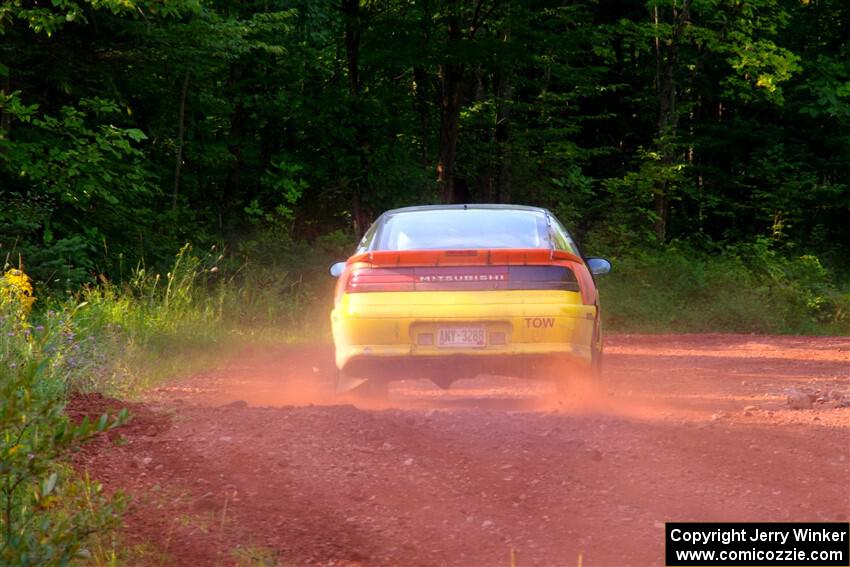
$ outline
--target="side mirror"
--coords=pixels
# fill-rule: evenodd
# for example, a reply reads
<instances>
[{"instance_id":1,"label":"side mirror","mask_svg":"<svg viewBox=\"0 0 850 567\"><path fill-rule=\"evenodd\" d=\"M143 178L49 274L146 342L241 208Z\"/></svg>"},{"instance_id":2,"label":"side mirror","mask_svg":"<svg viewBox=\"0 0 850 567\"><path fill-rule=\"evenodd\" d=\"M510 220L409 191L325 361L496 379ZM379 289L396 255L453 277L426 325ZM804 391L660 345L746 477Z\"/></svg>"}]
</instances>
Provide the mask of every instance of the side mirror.
<instances>
[{"instance_id":1,"label":"side mirror","mask_svg":"<svg viewBox=\"0 0 850 567\"><path fill-rule=\"evenodd\" d=\"M601 275L609 273L612 269L612 265L610 261L604 258L594 257L586 258L586 263L591 274L596 275Z\"/></svg>"},{"instance_id":2,"label":"side mirror","mask_svg":"<svg viewBox=\"0 0 850 567\"><path fill-rule=\"evenodd\" d=\"M339 277L343 272L346 266L346 262L337 262L330 266L329 271L330 275L334 277Z\"/></svg>"}]
</instances>

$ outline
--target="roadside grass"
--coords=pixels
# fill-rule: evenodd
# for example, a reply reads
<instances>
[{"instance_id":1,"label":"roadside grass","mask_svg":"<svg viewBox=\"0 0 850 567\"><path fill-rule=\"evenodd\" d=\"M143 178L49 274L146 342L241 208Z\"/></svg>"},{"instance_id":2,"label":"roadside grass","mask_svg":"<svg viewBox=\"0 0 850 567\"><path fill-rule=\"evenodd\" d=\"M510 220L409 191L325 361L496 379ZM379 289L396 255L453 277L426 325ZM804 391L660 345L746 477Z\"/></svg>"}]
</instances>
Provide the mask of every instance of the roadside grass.
<instances>
[{"instance_id":1,"label":"roadside grass","mask_svg":"<svg viewBox=\"0 0 850 567\"><path fill-rule=\"evenodd\" d=\"M137 544L129 544L121 540L116 530L106 534L92 536L95 542L95 553L87 560L81 563L89 567L156 567L174 565L175 561L172 555L160 549L152 543L148 542Z\"/></svg>"},{"instance_id":2,"label":"roadside grass","mask_svg":"<svg viewBox=\"0 0 850 567\"><path fill-rule=\"evenodd\" d=\"M283 567L284 565L280 560L275 550L258 546L248 545L233 549L230 554L233 560L238 567Z\"/></svg>"},{"instance_id":3,"label":"roadside grass","mask_svg":"<svg viewBox=\"0 0 850 567\"><path fill-rule=\"evenodd\" d=\"M170 270L163 274L138 269L127 282L117 284L107 281L85 287L76 294L60 301L48 301L41 318L63 325L70 325L76 353L68 362L87 371L76 373L66 385L66 392L96 392L120 398L134 397L169 377L188 374L216 365L246 345L281 344L312 336L305 306L310 298L310 289L302 280L283 271L272 274L261 272L229 273L220 266L223 256L213 250L198 256L187 245L178 253Z\"/></svg>"},{"instance_id":4,"label":"roadside grass","mask_svg":"<svg viewBox=\"0 0 850 567\"><path fill-rule=\"evenodd\" d=\"M598 278L606 330L622 332L734 332L772 334L850 335L850 286L842 286L815 256L788 257L773 252L763 243L735 246L711 255L683 245L672 245L662 252L646 252L612 258L614 266L611 274Z\"/></svg>"},{"instance_id":5,"label":"roadside grass","mask_svg":"<svg viewBox=\"0 0 850 567\"><path fill-rule=\"evenodd\" d=\"M108 532L119 523L124 500L119 496L106 496L98 483L78 474L65 461L68 452L87 439L118 426L127 420L126 412L93 420L86 418L79 422L71 421L64 411L66 384L85 374L86 367L76 363L82 348L69 320L51 315L41 322L30 315L35 300L29 278L20 269L10 269L0 279L0 510L0 565L64 565L92 557L92 534Z\"/></svg>"},{"instance_id":6,"label":"roadside grass","mask_svg":"<svg viewBox=\"0 0 850 567\"><path fill-rule=\"evenodd\" d=\"M162 275L138 269L127 283L115 284L105 279L63 299L35 297L31 281L23 270L12 268L0 276L0 498L0 562L5 565L125 564L120 560L126 551L112 537L125 503L121 495L106 496L97 482L80 476L66 463L69 450L97 434L118 426L129 418L124 413L74 424L63 411L67 398L75 393L95 392L124 399L133 397L167 377L195 371L218 362L246 344L269 344L295 340L304 333L309 286L284 271L228 272L219 266L223 257L213 251L198 257L187 245L178 254L170 270Z\"/></svg>"}]
</instances>

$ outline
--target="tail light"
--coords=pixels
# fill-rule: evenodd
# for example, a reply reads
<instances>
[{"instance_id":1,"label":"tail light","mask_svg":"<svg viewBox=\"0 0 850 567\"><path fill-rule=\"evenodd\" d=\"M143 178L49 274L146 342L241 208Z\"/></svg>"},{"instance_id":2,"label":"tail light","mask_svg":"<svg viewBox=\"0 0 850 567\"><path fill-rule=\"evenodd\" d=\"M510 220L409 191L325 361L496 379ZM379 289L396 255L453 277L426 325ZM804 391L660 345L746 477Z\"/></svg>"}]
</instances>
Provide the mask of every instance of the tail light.
<instances>
[{"instance_id":1,"label":"tail light","mask_svg":"<svg viewBox=\"0 0 850 567\"><path fill-rule=\"evenodd\" d=\"M579 286L575 274L570 268L561 266L474 266L466 267L455 266L451 267L433 267L359 268L352 271L346 283L346 292L435 291L515 290L548 290L579 291Z\"/></svg>"},{"instance_id":2,"label":"tail light","mask_svg":"<svg viewBox=\"0 0 850 567\"><path fill-rule=\"evenodd\" d=\"M360 268L352 271L347 281L346 288L347 293L366 292L414 291L415 291L415 281L411 269L373 268Z\"/></svg>"}]
</instances>

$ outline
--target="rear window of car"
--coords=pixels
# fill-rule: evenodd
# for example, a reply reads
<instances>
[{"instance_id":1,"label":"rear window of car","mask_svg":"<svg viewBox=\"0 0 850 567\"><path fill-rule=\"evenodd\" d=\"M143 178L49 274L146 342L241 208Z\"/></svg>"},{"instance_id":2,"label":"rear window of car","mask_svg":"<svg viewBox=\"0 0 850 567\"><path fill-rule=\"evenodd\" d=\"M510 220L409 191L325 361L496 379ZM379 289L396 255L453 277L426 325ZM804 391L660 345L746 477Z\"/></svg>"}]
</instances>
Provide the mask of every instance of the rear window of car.
<instances>
[{"instance_id":1,"label":"rear window of car","mask_svg":"<svg viewBox=\"0 0 850 567\"><path fill-rule=\"evenodd\" d=\"M485 248L547 248L552 246L545 214L534 211L465 209L445 209L441 210L411 211L392 214L381 225L376 236L377 241L371 249L380 250L478 249Z\"/></svg>"}]
</instances>

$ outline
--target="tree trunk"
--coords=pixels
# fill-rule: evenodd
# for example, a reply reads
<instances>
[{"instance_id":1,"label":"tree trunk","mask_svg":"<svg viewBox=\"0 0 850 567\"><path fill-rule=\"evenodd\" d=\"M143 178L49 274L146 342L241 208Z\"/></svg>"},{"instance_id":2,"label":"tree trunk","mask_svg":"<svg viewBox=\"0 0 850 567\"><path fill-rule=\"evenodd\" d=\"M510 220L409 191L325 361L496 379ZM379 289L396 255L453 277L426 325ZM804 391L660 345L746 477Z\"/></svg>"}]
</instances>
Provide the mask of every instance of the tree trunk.
<instances>
[{"instance_id":1,"label":"tree trunk","mask_svg":"<svg viewBox=\"0 0 850 567\"><path fill-rule=\"evenodd\" d=\"M459 64L446 64L441 67L442 76L441 115L439 156L437 166L437 179L440 192L440 198L443 203L451 203L455 201L454 188L454 172L457 143L459 129L460 105L463 75L463 67Z\"/></svg>"},{"instance_id":2,"label":"tree trunk","mask_svg":"<svg viewBox=\"0 0 850 567\"><path fill-rule=\"evenodd\" d=\"M664 172L661 179L656 179L654 189L654 211L655 215L654 230L657 241L662 244L666 239L669 210L669 195L670 189L666 174L675 161L675 149L674 140L678 123L678 116L676 102L676 74L680 44L684 27L689 21L689 11L692 0L684 0L681 9L677 9L674 1L672 11L672 35L668 43L662 42L657 32L655 39L656 65L656 82L659 104L658 135L661 157L661 165ZM653 4L653 19L657 29L659 22L658 5Z\"/></svg>"},{"instance_id":3,"label":"tree trunk","mask_svg":"<svg viewBox=\"0 0 850 567\"><path fill-rule=\"evenodd\" d=\"M353 229L358 236L362 236L368 228L369 220L368 210L363 203L363 185L362 181L369 166L369 146L365 128L365 118L359 111L359 99L361 88L359 72L359 60L361 33L361 16L359 0L342 0L342 11L345 17L345 42L349 92L352 102L352 110L356 118L356 131L355 136L360 168L352 184L351 202L353 225Z\"/></svg>"},{"instance_id":4,"label":"tree trunk","mask_svg":"<svg viewBox=\"0 0 850 567\"><path fill-rule=\"evenodd\" d=\"M174 178L172 200L172 211L176 211L183 158L184 132L185 126L185 113L187 93L190 80L190 73L188 68L185 73L181 91L178 118L178 130Z\"/></svg>"},{"instance_id":5,"label":"tree trunk","mask_svg":"<svg viewBox=\"0 0 850 567\"><path fill-rule=\"evenodd\" d=\"M10 138L11 114L5 107L0 114L0 141L4 141ZM7 96L11 93L11 81L9 75L11 71L7 66L7 72L0 80L0 95ZM0 144L0 152L4 152L5 148Z\"/></svg>"},{"instance_id":6,"label":"tree trunk","mask_svg":"<svg viewBox=\"0 0 850 567\"><path fill-rule=\"evenodd\" d=\"M494 142L493 124L486 113L481 113L475 125L479 133L479 143L478 147L484 150L478 153L476 147L472 148L470 159L476 170L476 180L468 198L463 198L463 201L491 202L494 197L494 170L495 162L491 157L494 153L491 147ZM492 82L479 63L474 72L475 84L474 101L475 105L481 105L490 94ZM456 184L455 189L456 198L461 199L459 188Z\"/></svg>"},{"instance_id":7,"label":"tree trunk","mask_svg":"<svg viewBox=\"0 0 850 567\"><path fill-rule=\"evenodd\" d=\"M428 77L427 70L422 66L414 66L413 71L415 99L415 108L419 116L421 132L421 163L424 169L428 169L430 165L429 147L430 129L431 128L430 121L428 99L429 101Z\"/></svg>"},{"instance_id":8,"label":"tree trunk","mask_svg":"<svg viewBox=\"0 0 850 567\"><path fill-rule=\"evenodd\" d=\"M513 94L511 79L512 70L509 63L503 63L500 67L496 87L496 96L497 100L495 137L497 145L497 171L495 193L495 203L501 203L511 202L511 168L512 164L511 141L511 101ZM509 22L501 32L501 40L506 44L511 42L511 30ZM507 9L510 10L510 2L507 2Z\"/></svg>"},{"instance_id":9,"label":"tree trunk","mask_svg":"<svg viewBox=\"0 0 850 567\"><path fill-rule=\"evenodd\" d=\"M456 201L454 182L454 173L462 95L462 86L464 74L464 67L462 63L454 61L443 63L440 67L441 85L440 109L441 113L439 152L437 167L437 176L440 198L443 203L452 203ZM462 34L459 18L455 13L448 18L448 53L457 53Z\"/></svg>"},{"instance_id":10,"label":"tree trunk","mask_svg":"<svg viewBox=\"0 0 850 567\"><path fill-rule=\"evenodd\" d=\"M230 227L230 220L234 218L238 200L241 196L241 176L244 160L242 149L242 141L246 117L245 109L241 102L236 102L230 117L230 124L228 138L228 149L233 159L231 163L224 183L223 200L221 208L224 214L223 225L226 232ZM243 73L243 68L240 63L233 63L230 72L229 85L235 98Z\"/></svg>"},{"instance_id":11,"label":"tree trunk","mask_svg":"<svg viewBox=\"0 0 850 567\"><path fill-rule=\"evenodd\" d=\"M460 192L454 174L465 69L464 62L458 59L460 53L465 52L460 43L465 39L472 41L479 30L500 4L497 0L493 0L486 10L485 0L476 0L470 20L465 23L460 22L463 2L459 0L448 1L446 57L440 68L441 86L440 107L440 136L437 169L437 176L440 198L443 203L454 203L469 195L467 184L463 184Z\"/></svg>"},{"instance_id":12,"label":"tree trunk","mask_svg":"<svg viewBox=\"0 0 850 567\"><path fill-rule=\"evenodd\" d=\"M431 145L432 131L431 110L430 105L432 90L430 86L428 70L423 64L413 65L414 92L415 94L414 107L419 117L421 142L420 147L420 158L423 171L429 171L432 166ZM419 2L422 8L422 12L420 16L421 28L419 61L423 63L426 59L431 39L432 21L432 12L430 0L423 0ZM426 181L423 187L422 195L423 199L431 192L431 181Z\"/></svg>"},{"instance_id":13,"label":"tree trunk","mask_svg":"<svg viewBox=\"0 0 850 567\"><path fill-rule=\"evenodd\" d=\"M342 5L342 10L346 18L345 31L345 41L347 62L349 93L353 96L357 96L360 90L359 69L360 24L360 11L359 0L343 0Z\"/></svg>"}]
</instances>

